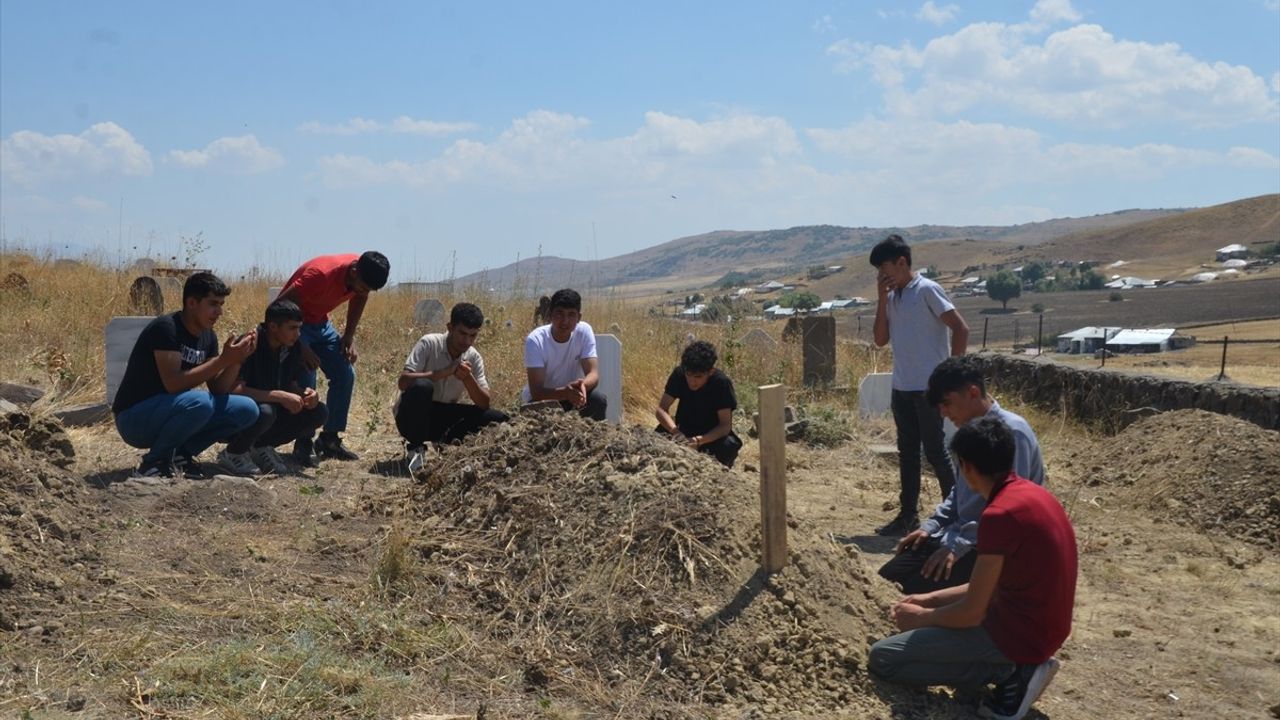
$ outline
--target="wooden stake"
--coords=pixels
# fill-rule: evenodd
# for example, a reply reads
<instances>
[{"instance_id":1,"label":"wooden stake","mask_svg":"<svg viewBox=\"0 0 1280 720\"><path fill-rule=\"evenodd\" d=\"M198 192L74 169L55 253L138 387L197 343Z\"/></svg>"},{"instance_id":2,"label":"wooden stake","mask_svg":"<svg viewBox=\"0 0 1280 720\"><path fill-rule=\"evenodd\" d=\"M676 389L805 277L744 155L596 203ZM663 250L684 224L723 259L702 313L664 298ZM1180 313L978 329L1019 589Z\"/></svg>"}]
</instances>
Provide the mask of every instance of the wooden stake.
<instances>
[{"instance_id":1,"label":"wooden stake","mask_svg":"<svg viewBox=\"0 0 1280 720\"><path fill-rule=\"evenodd\" d=\"M1224 335L1220 374L1219 373L1218 380L1221 381L1225 378L1225 368L1227 353L1227 349L1229 341L1229 337Z\"/></svg>"},{"instance_id":2,"label":"wooden stake","mask_svg":"<svg viewBox=\"0 0 1280 720\"><path fill-rule=\"evenodd\" d=\"M786 399L786 385L777 384L758 387L762 553L761 567L769 574L780 570L787 564L786 509L786 477L784 410Z\"/></svg>"}]
</instances>

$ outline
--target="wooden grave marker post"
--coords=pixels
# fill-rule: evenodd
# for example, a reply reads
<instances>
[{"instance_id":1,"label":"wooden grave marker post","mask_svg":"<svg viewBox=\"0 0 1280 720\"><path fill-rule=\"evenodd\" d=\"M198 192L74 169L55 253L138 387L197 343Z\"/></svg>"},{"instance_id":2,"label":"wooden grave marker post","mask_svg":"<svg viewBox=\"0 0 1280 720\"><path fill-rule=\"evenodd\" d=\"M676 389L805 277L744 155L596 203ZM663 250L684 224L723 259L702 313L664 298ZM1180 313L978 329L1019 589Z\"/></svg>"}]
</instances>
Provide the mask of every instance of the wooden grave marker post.
<instances>
[{"instance_id":1,"label":"wooden grave marker post","mask_svg":"<svg viewBox=\"0 0 1280 720\"><path fill-rule=\"evenodd\" d=\"M784 410L786 403L786 385L777 384L758 387L762 553L761 566L767 573L774 573L785 567L788 559L786 513L786 476Z\"/></svg>"}]
</instances>

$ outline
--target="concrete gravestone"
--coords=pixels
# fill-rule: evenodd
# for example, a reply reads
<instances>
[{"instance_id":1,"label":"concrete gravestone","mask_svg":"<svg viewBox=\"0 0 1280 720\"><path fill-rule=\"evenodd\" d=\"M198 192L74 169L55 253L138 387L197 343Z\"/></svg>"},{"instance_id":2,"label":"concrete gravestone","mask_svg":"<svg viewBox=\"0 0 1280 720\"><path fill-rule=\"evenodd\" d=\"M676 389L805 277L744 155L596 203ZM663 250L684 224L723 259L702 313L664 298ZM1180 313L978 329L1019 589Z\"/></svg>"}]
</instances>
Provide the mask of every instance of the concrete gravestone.
<instances>
[{"instance_id":1,"label":"concrete gravestone","mask_svg":"<svg viewBox=\"0 0 1280 720\"><path fill-rule=\"evenodd\" d=\"M156 280L149 276L140 276L133 281L129 290L129 311L138 315L149 315L153 316L161 314L164 310L164 300L162 291Z\"/></svg>"},{"instance_id":2,"label":"concrete gravestone","mask_svg":"<svg viewBox=\"0 0 1280 720\"><path fill-rule=\"evenodd\" d=\"M268 305L275 301L279 295L283 288L281 287L269 287L267 290L267 303Z\"/></svg>"},{"instance_id":3,"label":"concrete gravestone","mask_svg":"<svg viewBox=\"0 0 1280 720\"><path fill-rule=\"evenodd\" d=\"M623 403L622 390L622 344L616 336L610 334L596 335L599 378L598 389L606 396L608 403L606 418L609 423L619 425L622 420Z\"/></svg>"},{"instance_id":4,"label":"concrete gravestone","mask_svg":"<svg viewBox=\"0 0 1280 720\"><path fill-rule=\"evenodd\" d=\"M836 335L835 318L830 316L807 316L800 319L801 334L803 354L803 379L806 386L826 387L834 382L836 366Z\"/></svg>"},{"instance_id":5,"label":"concrete gravestone","mask_svg":"<svg viewBox=\"0 0 1280 720\"><path fill-rule=\"evenodd\" d=\"M423 299L416 303L414 309L414 324L418 326L435 328L442 325L445 321L445 306L437 299Z\"/></svg>"},{"instance_id":6,"label":"concrete gravestone","mask_svg":"<svg viewBox=\"0 0 1280 720\"><path fill-rule=\"evenodd\" d=\"M767 332L759 328L755 328L743 336L739 342L744 347L760 351L769 351L777 348L777 341L772 338Z\"/></svg>"},{"instance_id":7,"label":"concrete gravestone","mask_svg":"<svg viewBox=\"0 0 1280 720\"><path fill-rule=\"evenodd\" d=\"M859 383L858 398L860 414L864 416L880 415L890 411L892 384L892 373L873 373L868 375Z\"/></svg>"},{"instance_id":8,"label":"concrete gravestone","mask_svg":"<svg viewBox=\"0 0 1280 720\"><path fill-rule=\"evenodd\" d=\"M112 403L123 378L130 354L141 331L155 318L145 317L125 316L112 318L105 330L106 403Z\"/></svg>"}]
</instances>

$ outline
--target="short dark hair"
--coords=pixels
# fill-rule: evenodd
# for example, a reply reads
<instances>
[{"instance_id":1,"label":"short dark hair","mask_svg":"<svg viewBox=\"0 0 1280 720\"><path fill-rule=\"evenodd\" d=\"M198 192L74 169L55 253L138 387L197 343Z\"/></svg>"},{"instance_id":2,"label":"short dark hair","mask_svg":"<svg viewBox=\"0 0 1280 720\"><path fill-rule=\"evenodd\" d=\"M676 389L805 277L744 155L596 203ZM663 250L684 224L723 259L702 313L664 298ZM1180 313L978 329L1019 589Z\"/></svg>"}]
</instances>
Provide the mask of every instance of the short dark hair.
<instances>
[{"instance_id":1,"label":"short dark hair","mask_svg":"<svg viewBox=\"0 0 1280 720\"><path fill-rule=\"evenodd\" d=\"M928 379L926 399L931 406L940 405L945 394L961 390L970 385L975 385L984 396L986 395L985 381L980 363L972 355L950 356L935 368Z\"/></svg>"},{"instance_id":2,"label":"short dark hair","mask_svg":"<svg viewBox=\"0 0 1280 720\"><path fill-rule=\"evenodd\" d=\"M718 358L715 347L709 342L704 340L699 340L688 345L682 353L681 362L682 369L688 373L703 373L711 371L714 367Z\"/></svg>"},{"instance_id":3,"label":"short dark hair","mask_svg":"<svg viewBox=\"0 0 1280 720\"><path fill-rule=\"evenodd\" d=\"M379 290L385 286L389 275L390 266L389 261L382 253L375 251L365 251L356 262L357 273L362 281L372 290Z\"/></svg>"},{"instance_id":4,"label":"short dark hair","mask_svg":"<svg viewBox=\"0 0 1280 720\"><path fill-rule=\"evenodd\" d=\"M555 291L550 298L550 311L560 308L575 310L580 312L582 303L580 294L574 290L566 288Z\"/></svg>"},{"instance_id":5,"label":"short dark hair","mask_svg":"<svg viewBox=\"0 0 1280 720\"><path fill-rule=\"evenodd\" d=\"M973 465L979 472L997 482L1004 480L1012 470L1015 453L1015 446L1012 432L1004 422L996 417L985 416L959 428L951 441L950 448L956 457Z\"/></svg>"},{"instance_id":6,"label":"short dark hair","mask_svg":"<svg viewBox=\"0 0 1280 720\"><path fill-rule=\"evenodd\" d=\"M869 259L870 264L878 269L883 262L893 261L900 257L906 258L909 267L912 263L912 254L910 248L900 235L892 234L872 247Z\"/></svg>"},{"instance_id":7,"label":"short dark hair","mask_svg":"<svg viewBox=\"0 0 1280 720\"><path fill-rule=\"evenodd\" d=\"M274 300L266 309L263 322L279 324L291 321L303 321L303 315L299 306L294 302L290 300Z\"/></svg>"},{"instance_id":8,"label":"short dark hair","mask_svg":"<svg viewBox=\"0 0 1280 720\"><path fill-rule=\"evenodd\" d=\"M188 298L194 298L198 301L210 296L215 296L221 298L227 297L231 292L230 288L219 278L211 272L198 272L188 276L183 287L183 305Z\"/></svg>"},{"instance_id":9,"label":"short dark hair","mask_svg":"<svg viewBox=\"0 0 1280 720\"><path fill-rule=\"evenodd\" d=\"M471 303L463 302L454 305L451 310L449 323L452 325L461 325L471 329L480 329L484 324L484 317L482 312L479 307Z\"/></svg>"}]
</instances>

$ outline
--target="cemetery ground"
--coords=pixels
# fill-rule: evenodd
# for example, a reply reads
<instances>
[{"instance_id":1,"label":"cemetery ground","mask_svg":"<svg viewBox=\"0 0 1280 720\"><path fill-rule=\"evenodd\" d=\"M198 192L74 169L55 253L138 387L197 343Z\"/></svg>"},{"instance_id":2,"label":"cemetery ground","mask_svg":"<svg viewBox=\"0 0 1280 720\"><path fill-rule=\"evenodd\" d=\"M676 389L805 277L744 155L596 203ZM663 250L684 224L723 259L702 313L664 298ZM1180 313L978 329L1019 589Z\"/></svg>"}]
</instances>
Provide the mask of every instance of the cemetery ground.
<instances>
[{"instance_id":1,"label":"cemetery ground","mask_svg":"<svg viewBox=\"0 0 1280 720\"><path fill-rule=\"evenodd\" d=\"M790 565L772 579L757 575L759 449L747 433L757 383L801 384L796 344L743 347L735 342L750 328L673 324L606 298L588 298L584 316L600 332L614 331L623 342L624 427L594 426L567 416L525 417L444 451L423 483L405 477L390 415L396 373L421 329L411 326L413 297L375 296L362 328L356 394L348 440L362 461L324 464L304 475L149 484L126 480L140 453L124 446L108 425L62 431L45 416L51 404L102 397L102 326L123 310L130 276L26 263L30 292L0 296L0 376L51 390L31 413L4 416L0 449L0 715L39 718L439 718L973 718L973 698L884 687L865 675L866 648L891 631L885 612L896 594L874 574L891 547L871 531L893 511L897 469L867 446L893 442L890 421L855 419L850 391L791 394L828 446L787 443ZM1082 562L1073 634L1061 654L1065 667L1037 707L1048 719L1255 716L1280 713L1280 559L1280 501L1273 478L1280 474L1280 435L1230 418L1187 410L1147 418L1112 437L1000 396L1033 424L1044 447L1051 485L1075 523ZM653 435L651 408L690 331L721 346L724 366L738 382L744 450L733 472ZM521 385L520 346L532 307L476 296L491 320L479 342L496 398L513 398ZM888 354L853 342L839 343L836 383L851 388L867 372L889 368ZM260 311L268 282L237 283L219 334L248 327Z\"/></svg>"}]
</instances>

